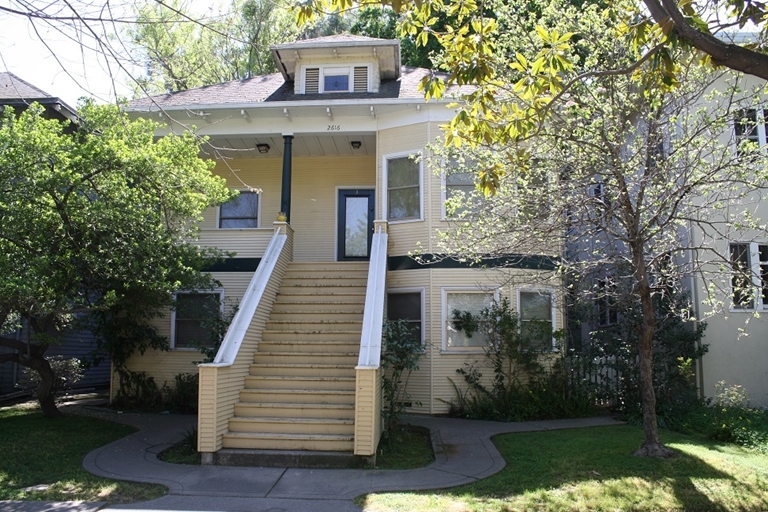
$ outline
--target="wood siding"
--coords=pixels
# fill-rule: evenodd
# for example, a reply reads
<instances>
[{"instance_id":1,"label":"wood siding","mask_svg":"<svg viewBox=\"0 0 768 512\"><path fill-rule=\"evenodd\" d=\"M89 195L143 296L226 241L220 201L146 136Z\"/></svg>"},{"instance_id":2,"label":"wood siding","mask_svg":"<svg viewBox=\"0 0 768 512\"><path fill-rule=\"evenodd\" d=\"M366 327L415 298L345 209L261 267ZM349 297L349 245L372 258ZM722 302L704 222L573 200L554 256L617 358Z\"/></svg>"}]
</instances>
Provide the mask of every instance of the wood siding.
<instances>
[{"instance_id":1,"label":"wood siding","mask_svg":"<svg viewBox=\"0 0 768 512\"><path fill-rule=\"evenodd\" d=\"M374 188L376 171L375 156L294 158L292 168L291 226L295 232L294 261L334 261L336 253L337 203L337 188ZM230 160L225 164L219 163L214 171L225 178L229 187L236 189L244 189L246 185L261 190L259 225L263 228L270 228L280 210L281 194L282 159L278 158ZM217 209L211 208L205 212L201 227L201 240L203 245L215 245L223 249L236 251L238 257L261 257L266 246L259 229L217 229ZM248 242L249 233L254 233L254 243ZM301 144L301 139L297 138L294 144Z\"/></svg>"}]
</instances>

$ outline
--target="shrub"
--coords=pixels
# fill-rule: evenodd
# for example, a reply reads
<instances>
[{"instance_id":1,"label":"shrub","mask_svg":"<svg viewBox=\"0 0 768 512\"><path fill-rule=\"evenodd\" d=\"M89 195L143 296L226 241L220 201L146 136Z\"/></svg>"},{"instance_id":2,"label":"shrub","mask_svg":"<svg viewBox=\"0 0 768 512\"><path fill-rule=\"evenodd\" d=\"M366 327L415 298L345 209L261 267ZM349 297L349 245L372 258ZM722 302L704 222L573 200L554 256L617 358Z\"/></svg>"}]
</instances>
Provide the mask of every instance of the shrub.
<instances>
[{"instance_id":1,"label":"shrub","mask_svg":"<svg viewBox=\"0 0 768 512\"><path fill-rule=\"evenodd\" d=\"M399 422L400 418L406 407L406 401L410 398L407 392L407 386L410 374L414 370L418 370L418 362L421 356L425 352L425 348L418 336L415 336L410 325L404 320L387 320L383 326L383 333L384 349L382 353L381 366L384 371L382 382L384 401L384 407L382 411L383 429L386 436L392 433Z\"/></svg>"},{"instance_id":2,"label":"shrub","mask_svg":"<svg viewBox=\"0 0 768 512\"><path fill-rule=\"evenodd\" d=\"M570 377L562 354L532 350L537 345L521 333L517 315L505 298L499 303L495 303L484 309L477 315L457 310L453 312L454 327L465 332L470 337L481 329L489 343L485 348L486 358L482 361L476 361L456 370L468 387L464 390L451 380L458 398L450 404L450 414L462 417L506 421L521 421L539 419L548 419L589 415L595 412L595 396L591 389ZM560 335L552 332L548 325L548 333L534 332L533 337L538 340ZM485 385L481 368L489 368L493 375L490 386ZM541 361L549 362L547 369Z\"/></svg>"}]
</instances>

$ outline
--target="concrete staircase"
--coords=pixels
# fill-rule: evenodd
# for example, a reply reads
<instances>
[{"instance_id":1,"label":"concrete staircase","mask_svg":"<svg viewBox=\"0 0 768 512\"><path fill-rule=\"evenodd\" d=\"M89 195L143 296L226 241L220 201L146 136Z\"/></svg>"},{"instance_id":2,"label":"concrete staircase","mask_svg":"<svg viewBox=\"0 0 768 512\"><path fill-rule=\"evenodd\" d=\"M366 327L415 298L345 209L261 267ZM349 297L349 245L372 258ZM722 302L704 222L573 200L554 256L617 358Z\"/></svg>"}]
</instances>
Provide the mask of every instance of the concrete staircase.
<instances>
[{"instance_id":1,"label":"concrete staircase","mask_svg":"<svg viewBox=\"0 0 768 512\"><path fill-rule=\"evenodd\" d=\"M294 263L288 268L248 376L223 441L224 449L342 452L352 453L354 434L355 367L357 363L365 297L368 263Z\"/></svg>"}]
</instances>

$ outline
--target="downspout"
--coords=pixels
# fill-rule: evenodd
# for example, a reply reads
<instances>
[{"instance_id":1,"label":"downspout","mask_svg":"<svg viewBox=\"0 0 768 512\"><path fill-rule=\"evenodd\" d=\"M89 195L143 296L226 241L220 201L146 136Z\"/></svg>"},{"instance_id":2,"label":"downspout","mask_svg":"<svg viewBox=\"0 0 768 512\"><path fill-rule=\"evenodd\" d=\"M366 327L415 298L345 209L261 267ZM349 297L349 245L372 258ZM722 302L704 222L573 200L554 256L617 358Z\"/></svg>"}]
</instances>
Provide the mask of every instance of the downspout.
<instances>
[{"instance_id":1,"label":"downspout","mask_svg":"<svg viewBox=\"0 0 768 512\"><path fill-rule=\"evenodd\" d=\"M284 148L282 172L281 199L281 212L285 214L287 223L290 223L291 191L292 150L292 143L293 135L283 135L284 141Z\"/></svg>"},{"instance_id":2,"label":"downspout","mask_svg":"<svg viewBox=\"0 0 768 512\"><path fill-rule=\"evenodd\" d=\"M694 310L694 330L698 329L700 322L700 306L697 280L693 271L690 276L691 282L691 287L692 299ZM697 385L700 399L704 399L703 359L703 355L698 359L696 367ZM689 221L689 244L693 252L695 246L694 239L694 225ZM701 351L701 339L696 341L697 350ZM693 261L693 256L691 251L689 258Z\"/></svg>"}]
</instances>

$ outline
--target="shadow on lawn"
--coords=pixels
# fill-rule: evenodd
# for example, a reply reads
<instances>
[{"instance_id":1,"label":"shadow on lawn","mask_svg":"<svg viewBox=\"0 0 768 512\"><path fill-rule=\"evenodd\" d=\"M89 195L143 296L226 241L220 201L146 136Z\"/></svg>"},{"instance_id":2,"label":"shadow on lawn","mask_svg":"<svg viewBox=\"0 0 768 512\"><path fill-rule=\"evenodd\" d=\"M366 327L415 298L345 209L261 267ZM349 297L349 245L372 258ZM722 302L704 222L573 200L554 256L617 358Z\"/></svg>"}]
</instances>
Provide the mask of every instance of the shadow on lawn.
<instances>
[{"instance_id":1,"label":"shadow on lawn","mask_svg":"<svg viewBox=\"0 0 768 512\"><path fill-rule=\"evenodd\" d=\"M669 506L690 510L722 511L727 510L739 510L768 509L768 477L761 483L745 477L755 475L748 472L740 476L719 469L692 453L693 446L716 451L717 444L669 432L664 432L663 441L677 445L690 445L691 450L684 449L680 457L668 460L647 459L631 455L644 437L640 428L627 426L619 426L532 433L506 434L495 436L493 440L508 465L498 474L472 484L449 490L448 494L458 497L469 495L480 500L490 498L511 499L526 493L547 492L554 489L556 493L583 492L575 487L592 482L599 484L591 492L600 493L603 505L612 502L637 510L647 510L659 508L649 504L665 486L677 501ZM708 491L709 486L713 489L727 487L734 490L727 497L721 496L716 490ZM747 504L737 505L742 497L753 500Z\"/></svg>"}]
</instances>

